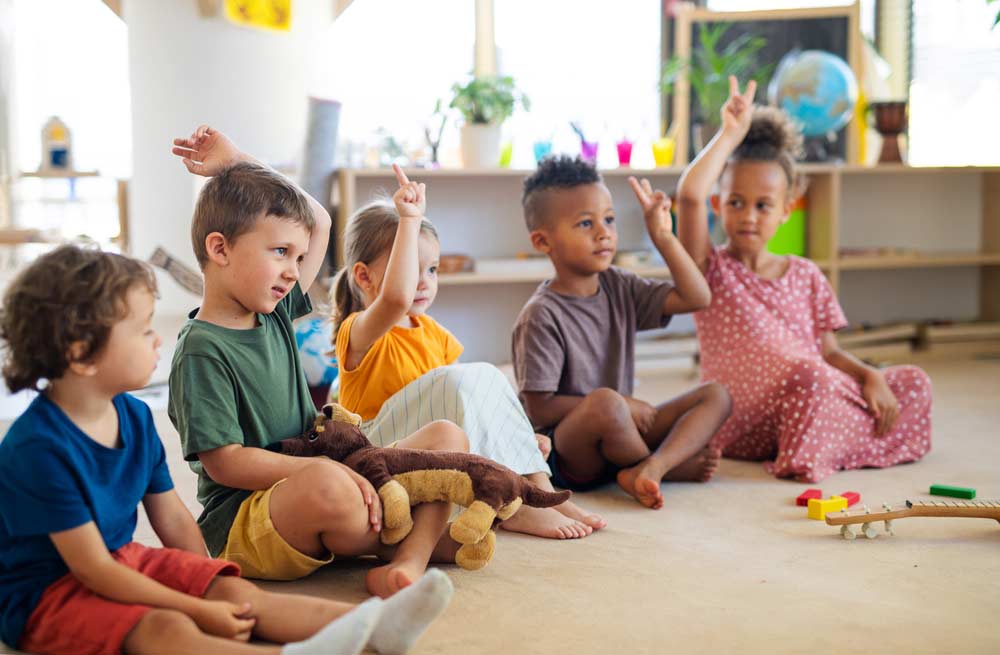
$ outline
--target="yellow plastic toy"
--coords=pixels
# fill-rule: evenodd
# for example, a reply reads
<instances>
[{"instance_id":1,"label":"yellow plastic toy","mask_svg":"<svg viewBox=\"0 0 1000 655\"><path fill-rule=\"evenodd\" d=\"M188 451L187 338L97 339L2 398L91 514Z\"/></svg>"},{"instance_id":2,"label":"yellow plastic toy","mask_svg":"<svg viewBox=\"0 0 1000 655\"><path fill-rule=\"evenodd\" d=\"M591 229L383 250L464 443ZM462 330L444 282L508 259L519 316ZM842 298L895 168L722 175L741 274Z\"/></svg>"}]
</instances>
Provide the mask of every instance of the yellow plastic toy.
<instances>
[{"instance_id":1,"label":"yellow plastic toy","mask_svg":"<svg viewBox=\"0 0 1000 655\"><path fill-rule=\"evenodd\" d=\"M848 507L847 499L841 496L834 495L827 499L809 499L808 506L808 518L816 520L824 520L827 513L844 510Z\"/></svg>"}]
</instances>

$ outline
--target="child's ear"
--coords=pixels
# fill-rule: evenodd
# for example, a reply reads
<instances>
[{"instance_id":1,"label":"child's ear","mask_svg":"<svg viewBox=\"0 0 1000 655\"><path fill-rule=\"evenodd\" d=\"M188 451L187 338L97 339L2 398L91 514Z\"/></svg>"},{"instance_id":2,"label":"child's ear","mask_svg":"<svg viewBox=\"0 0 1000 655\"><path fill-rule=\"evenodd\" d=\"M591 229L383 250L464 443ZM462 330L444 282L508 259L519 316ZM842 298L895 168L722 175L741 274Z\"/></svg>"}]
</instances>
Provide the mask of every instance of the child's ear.
<instances>
[{"instance_id":1,"label":"child's ear","mask_svg":"<svg viewBox=\"0 0 1000 655\"><path fill-rule=\"evenodd\" d=\"M93 362L93 356L86 360L83 359L87 352L87 344L83 341L78 340L71 343L66 354L68 365L68 369L76 375L87 377L96 374L96 367Z\"/></svg>"},{"instance_id":2,"label":"child's ear","mask_svg":"<svg viewBox=\"0 0 1000 655\"><path fill-rule=\"evenodd\" d=\"M721 213L721 202L719 194L712 194L709 198L712 209L715 214L718 215Z\"/></svg>"},{"instance_id":3,"label":"child's ear","mask_svg":"<svg viewBox=\"0 0 1000 655\"><path fill-rule=\"evenodd\" d=\"M224 266L229 263L229 245L224 235L219 232L212 232L205 237L205 242L206 252L208 259L217 265Z\"/></svg>"},{"instance_id":4,"label":"child's ear","mask_svg":"<svg viewBox=\"0 0 1000 655\"><path fill-rule=\"evenodd\" d=\"M782 225L789 220L791 211L795 204L795 198L788 197L785 201L783 208L783 215L780 221Z\"/></svg>"},{"instance_id":5,"label":"child's ear","mask_svg":"<svg viewBox=\"0 0 1000 655\"><path fill-rule=\"evenodd\" d=\"M369 291L373 283L369 270L366 264L362 262L356 262L352 268L351 274L358 287L365 291Z\"/></svg>"},{"instance_id":6,"label":"child's ear","mask_svg":"<svg viewBox=\"0 0 1000 655\"><path fill-rule=\"evenodd\" d=\"M551 245L547 232L541 229L532 231L529 235L533 248L538 251L548 255L551 250Z\"/></svg>"}]
</instances>

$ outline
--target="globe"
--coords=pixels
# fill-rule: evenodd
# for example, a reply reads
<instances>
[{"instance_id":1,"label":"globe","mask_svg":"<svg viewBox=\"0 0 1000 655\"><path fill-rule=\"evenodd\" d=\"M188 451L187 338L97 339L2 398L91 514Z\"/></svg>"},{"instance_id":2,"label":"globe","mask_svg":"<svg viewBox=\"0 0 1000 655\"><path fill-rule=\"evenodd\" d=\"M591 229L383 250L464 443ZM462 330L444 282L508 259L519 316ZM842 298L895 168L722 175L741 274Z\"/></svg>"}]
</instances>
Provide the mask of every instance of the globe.
<instances>
[{"instance_id":1,"label":"globe","mask_svg":"<svg viewBox=\"0 0 1000 655\"><path fill-rule=\"evenodd\" d=\"M843 59L828 52L817 50L792 51L784 56L779 63L768 87L768 99L771 104L781 107L798 123L804 136L811 137L831 134L844 127L852 118L858 95L858 86L853 72Z\"/></svg>"},{"instance_id":2,"label":"globe","mask_svg":"<svg viewBox=\"0 0 1000 655\"><path fill-rule=\"evenodd\" d=\"M329 385L336 381L338 371L335 361L328 353L332 348L331 336L332 328L330 320L322 318L311 318L297 322L294 326L295 335L303 370L309 387L317 387Z\"/></svg>"}]
</instances>

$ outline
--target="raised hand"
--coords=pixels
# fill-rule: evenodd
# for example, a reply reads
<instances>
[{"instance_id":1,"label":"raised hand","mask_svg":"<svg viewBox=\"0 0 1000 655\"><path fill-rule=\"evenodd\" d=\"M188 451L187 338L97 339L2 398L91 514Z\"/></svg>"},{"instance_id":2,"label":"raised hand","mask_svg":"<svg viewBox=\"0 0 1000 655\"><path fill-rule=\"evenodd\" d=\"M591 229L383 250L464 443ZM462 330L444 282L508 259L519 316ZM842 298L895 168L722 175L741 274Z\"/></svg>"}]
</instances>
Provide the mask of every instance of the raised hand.
<instances>
[{"instance_id":1,"label":"raised hand","mask_svg":"<svg viewBox=\"0 0 1000 655\"><path fill-rule=\"evenodd\" d=\"M406 175L396 163L392 167L400 187L393 196L395 206L400 217L410 217L423 218L426 207L425 183L410 182Z\"/></svg>"},{"instance_id":2,"label":"raised hand","mask_svg":"<svg viewBox=\"0 0 1000 655\"><path fill-rule=\"evenodd\" d=\"M648 231L655 244L657 238L672 236L672 218L670 212L671 202L669 198L663 191L653 190L648 180L644 178L640 181L631 176L627 179L634 192L641 207Z\"/></svg>"},{"instance_id":3,"label":"raised hand","mask_svg":"<svg viewBox=\"0 0 1000 655\"><path fill-rule=\"evenodd\" d=\"M189 172L208 177L216 175L230 166L242 161L253 161L253 159L244 153L230 140L222 133L207 125L200 125L189 138L175 138L173 142L172 154L182 157L182 161Z\"/></svg>"},{"instance_id":4,"label":"raised hand","mask_svg":"<svg viewBox=\"0 0 1000 655\"><path fill-rule=\"evenodd\" d=\"M749 130L753 111L753 101L757 85L756 80L750 80L747 85L745 93L741 94L739 88L739 84L735 76L729 76L730 94L728 99L721 109L722 129L737 136L741 142Z\"/></svg>"}]
</instances>

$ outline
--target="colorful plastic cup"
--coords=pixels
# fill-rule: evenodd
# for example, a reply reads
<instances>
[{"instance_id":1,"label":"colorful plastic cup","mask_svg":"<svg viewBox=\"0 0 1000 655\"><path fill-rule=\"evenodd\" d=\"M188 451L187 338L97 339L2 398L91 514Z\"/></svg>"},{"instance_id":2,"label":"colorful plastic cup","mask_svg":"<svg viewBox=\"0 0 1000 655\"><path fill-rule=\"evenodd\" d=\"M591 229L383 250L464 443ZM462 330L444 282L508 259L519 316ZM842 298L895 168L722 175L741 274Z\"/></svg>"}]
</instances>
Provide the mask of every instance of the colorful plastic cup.
<instances>
[{"instance_id":1,"label":"colorful plastic cup","mask_svg":"<svg viewBox=\"0 0 1000 655\"><path fill-rule=\"evenodd\" d=\"M533 152L536 163L539 162L551 153L552 149L552 140L540 140L533 143Z\"/></svg>"},{"instance_id":2,"label":"colorful plastic cup","mask_svg":"<svg viewBox=\"0 0 1000 655\"><path fill-rule=\"evenodd\" d=\"M581 157L585 160L596 163L598 151L598 142L589 142L581 139Z\"/></svg>"},{"instance_id":3,"label":"colorful plastic cup","mask_svg":"<svg viewBox=\"0 0 1000 655\"><path fill-rule=\"evenodd\" d=\"M619 166L624 167L630 166L630 162L633 145L632 141L622 140L616 144L618 157Z\"/></svg>"},{"instance_id":4,"label":"colorful plastic cup","mask_svg":"<svg viewBox=\"0 0 1000 655\"><path fill-rule=\"evenodd\" d=\"M654 162L657 167L668 167L672 165L674 158L674 154L675 144L674 139L666 137L661 137L652 143L652 147Z\"/></svg>"},{"instance_id":5,"label":"colorful plastic cup","mask_svg":"<svg viewBox=\"0 0 1000 655\"><path fill-rule=\"evenodd\" d=\"M503 168L509 168L511 164L513 145L512 141L509 141L502 144L499 159L499 166Z\"/></svg>"}]
</instances>

